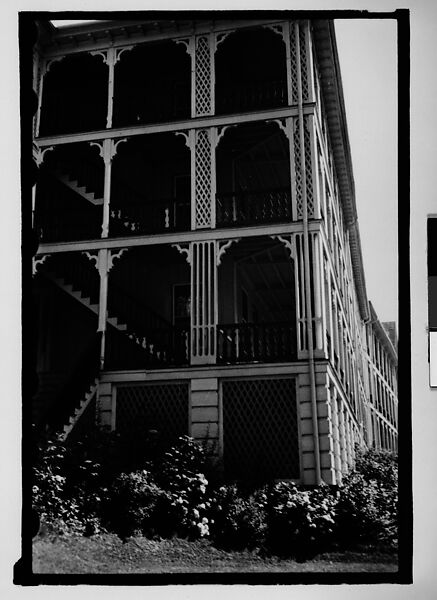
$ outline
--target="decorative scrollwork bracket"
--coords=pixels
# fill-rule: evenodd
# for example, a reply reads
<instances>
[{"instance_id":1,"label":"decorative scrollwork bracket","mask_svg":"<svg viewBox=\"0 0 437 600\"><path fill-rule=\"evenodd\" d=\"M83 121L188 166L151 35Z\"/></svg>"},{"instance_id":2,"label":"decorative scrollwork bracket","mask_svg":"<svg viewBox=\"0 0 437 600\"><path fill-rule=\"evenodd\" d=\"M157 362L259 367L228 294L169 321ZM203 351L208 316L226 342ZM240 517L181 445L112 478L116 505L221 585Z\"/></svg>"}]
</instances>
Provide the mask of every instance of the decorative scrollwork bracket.
<instances>
[{"instance_id":1,"label":"decorative scrollwork bracket","mask_svg":"<svg viewBox=\"0 0 437 600\"><path fill-rule=\"evenodd\" d=\"M296 257L296 250L294 236L290 234L290 237L284 237L280 235L270 235L271 239L276 239L283 243L288 251L291 259L294 260Z\"/></svg>"},{"instance_id":2,"label":"decorative scrollwork bracket","mask_svg":"<svg viewBox=\"0 0 437 600\"><path fill-rule=\"evenodd\" d=\"M180 244L172 244L172 247L176 248L181 255L185 254L185 256L187 263L191 265L192 261L192 252L191 247L189 243L182 243Z\"/></svg>"},{"instance_id":3,"label":"decorative scrollwork bracket","mask_svg":"<svg viewBox=\"0 0 437 600\"><path fill-rule=\"evenodd\" d=\"M234 238L229 240L223 241L219 241L217 244L217 265L218 267L221 263L222 257L223 257L227 249L235 242L239 242L242 238Z\"/></svg>"},{"instance_id":4,"label":"decorative scrollwork bracket","mask_svg":"<svg viewBox=\"0 0 437 600\"><path fill-rule=\"evenodd\" d=\"M45 255L38 257L34 257L32 260L32 275L34 276L38 273L38 268L45 262L47 258L51 256L50 254L45 254Z\"/></svg>"}]
</instances>

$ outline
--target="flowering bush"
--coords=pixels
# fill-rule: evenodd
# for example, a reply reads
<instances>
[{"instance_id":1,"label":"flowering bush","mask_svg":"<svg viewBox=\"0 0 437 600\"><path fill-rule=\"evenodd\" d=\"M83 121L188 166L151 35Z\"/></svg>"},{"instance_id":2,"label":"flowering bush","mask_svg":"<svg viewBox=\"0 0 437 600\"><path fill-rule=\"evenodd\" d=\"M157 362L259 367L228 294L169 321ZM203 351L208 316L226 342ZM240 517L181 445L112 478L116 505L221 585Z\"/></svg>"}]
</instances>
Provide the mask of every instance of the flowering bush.
<instances>
[{"instance_id":1,"label":"flowering bush","mask_svg":"<svg viewBox=\"0 0 437 600\"><path fill-rule=\"evenodd\" d=\"M186 479L194 476L198 473L203 473L205 469L207 458L204 446L200 445L188 436L181 436L177 441L164 455L157 469L157 479L162 487L169 490L178 490L185 487Z\"/></svg>"},{"instance_id":2,"label":"flowering bush","mask_svg":"<svg viewBox=\"0 0 437 600\"><path fill-rule=\"evenodd\" d=\"M209 536L209 519L207 514L209 507L207 496L207 490L208 482L203 473L207 458L205 448L186 435L178 439L176 444L165 453L156 470L157 481L166 494L160 501L156 515L157 529L161 535L168 536L175 534L192 538L205 537Z\"/></svg>"},{"instance_id":3,"label":"flowering bush","mask_svg":"<svg viewBox=\"0 0 437 600\"><path fill-rule=\"evenodd\" d=\"M397 459L395 455L382 451L370 450L364 453L358 452L355 470L346 476L340 489L337 511L336 535L342 547L351 547L364 543L378 544L382 543L393 547L397 545L398 509L398 490Z\"/></svg>"},{"instance_id":4,"label":"flowering bush","mask_svg":"<svg viewBox=\"0 0 437 600\"><path fill-rule=\"evenodd\" d=\"M266 508L267 516L267 545L270 550L279 554L304 558L328 545L334 529L336 497L327 485L311 490L299 490L293 482L282 482L274 485L269 494Z\"/></svg>"},{"instance_id":5,"label":"flowering bush","mask_svg":"<svg viewBox=\"0 0 437 600\"><path fill-rule=\"evenodd\" d=\"M143 470L127 474L122 474L117 477L109 489L104 489L106 496L103 508L104 521L107 527L124 538L137 533L150 533L154 531L153 518L158 504L167 494L156 485L150 472Z\"/></svg>"},{"instance_id":6,"label":"flowering bush","mask_svg":"<svg viewBox=\"0 0 437 600\"><path fill-rule=\"evenodd\" d=\"M184 474L180 475L180 487L172 486L172 490L166 490L166 494L159 503L155 515L156 530L160 535L167 537L175 535L192 538L209 537L209 520L208 516L209 504L206 493L208 483L203 474L199 473L190 477Z\"/></svg>"},{"instance_id":7,"label":"flowering bush","mask_svg":"<svg viewBox=\"0 0 437 600\"><path fill-rule=\"evenodd\" d=\"M265 513L265 505L267 498L264 490L260 490L254 494L244 498L240 493L236 485L221 486L211 497L210 507L211 529L212 537L217 544L226 548L242 549L247 548L251 549L262 545L265 539L266 530Z\"/></svg>"},{"instance_id":8,"label":"flowering bush","mask_svg":"<svg viewBox=\"0 0 437 600\"><path fill-rule=\"evenodd\" d=\"M40 521L54 525L63 533L73 530L74 531L83 530L85 526L80 520L80 511L78 501L67 492L67 480L64 468L66 449L60 436L45 442L37 451L37 460L33 472L32 498L33 508L37 511Z\"/></svg>"}]
</instances>

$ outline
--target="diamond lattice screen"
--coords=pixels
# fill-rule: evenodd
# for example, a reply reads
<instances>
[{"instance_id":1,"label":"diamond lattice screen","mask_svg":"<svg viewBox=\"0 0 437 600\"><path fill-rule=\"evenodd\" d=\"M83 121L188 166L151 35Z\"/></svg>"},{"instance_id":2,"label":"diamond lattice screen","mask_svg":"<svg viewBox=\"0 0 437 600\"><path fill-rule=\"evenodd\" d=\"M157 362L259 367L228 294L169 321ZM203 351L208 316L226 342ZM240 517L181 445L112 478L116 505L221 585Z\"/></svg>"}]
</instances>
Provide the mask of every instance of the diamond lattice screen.
<instances>
[{"instance_id":1,"label":"diamond lattice screen","mask_svg":"<svg viewBox=\"0 0 437 600\"><path fill-rule=\"evenodd\" d=\"M309 219L314 216L314 200L312 174L312 165L311 142L310 124L308 117L304 117L304 140L305 172L306 195L308 214ZM296 179L296 201L297 219L303 219L303 182L301 164L301 144L299 122L296 118L293 125L293 140L294 160Z\"/></svg>"},{"instance_id":2,"label":"diamond lattice screen","mask_svg":"<svg viewBox=\"0 0 437 600\"><path fill-rule=\"evenodd\" d=\"M171 443L180 436L188 434L188 384L173 384L124 386L117 388L116 411L116 430L122 434L128 434L133 437L140 435L146 436L149 430L157 430L159 443L164 444Z\"/></svg>"},{"instance_id":3,"label":"diamond lattice screen","mask_svg":"<svg viewBox=\"0 0 437 600\"><path fill-rule=\"evenodd\" d=\"M223 441L225 473L227 477L265 479L278 478L299 478L299 451L295 383L293 379L246 380L223 382L222 386L223 408Z\"/></svg>"},{"instance_id":4,"label":"diamond lattice screen","mask_svg":"<svg viewBox=\"0 0 437 600\"><path fill-rule=\"evenodd\" d=\"M293 148L295 171L296 199L296 203L297 219L302 219L303 215L302 185L301 157L300 154L300 133L299 122L297 118L293 122Z\"/></svg>"},{"instance_id":5,"label":"diamond lattice screen","mask_svg":"<svg viewBox=\"0 0 437 600\"><path fill-rule=\"evenodd\" d=\"M196 228L211 227L211 221L211 143L208 130L201 130L196 133L195 160L195 180L196 202Z\"/></svg>"},{"instance_id":6,"label":"diamond lattice screen","mask_svg":"<svg viewBox=\"0 0 437 600\"><path fill-rule=\"evenodd\" d=\"M314 216L313 182L312 163L311 137L310 128L311 124L308 117L304 117L304 140L305 162L306 188L308 215L309 219Z\"/></svg>"},{"instance_id":7,"label":"diamond lattice screen","mask_svg":"<svg viewBox=\"0 0 437 600\"><path fill-rule=\"evenodd\" d=\"M195 80L196 84L195 89L195 94L196 116L208 115L212 113L211 88L211 80L212 72L210 46L208 37L200 37L197 39L196 50L196 67Z\"/></svg>"},{"instance_id":8,"label":"diamond lattice screen","mask_svg":"<svg viewBox=\"0 0 437 600\"><path fill-rule=\"evenodd\" d=\"M307 62L306 41L306 37L305 26L301 24L299 27L300 58L301 75L302 89L302 98L303 102L308 101L308 71Z\"/></svg>"},{"instance_id":9,"label":"diamond lattice screen","mask_svg":"<svg viewBox=\"0 0 437 600\"><path fill-rule=\"evenodd\" d=\"M295 23L291 21L290 26L290 42L291 76L291 81L292 95L291 104L298 104L298 96L297 73L297 51L296 44Z\"/></svg>"}]
</instances>

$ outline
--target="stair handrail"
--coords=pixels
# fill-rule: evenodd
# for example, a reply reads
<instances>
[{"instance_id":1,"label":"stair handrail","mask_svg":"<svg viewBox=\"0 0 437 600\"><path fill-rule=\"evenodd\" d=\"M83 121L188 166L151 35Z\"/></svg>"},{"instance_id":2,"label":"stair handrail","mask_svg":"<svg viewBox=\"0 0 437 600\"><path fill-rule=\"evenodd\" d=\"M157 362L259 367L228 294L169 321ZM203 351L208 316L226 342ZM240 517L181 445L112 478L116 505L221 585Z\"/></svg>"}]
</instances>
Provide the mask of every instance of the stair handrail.
<instances>
[{"instance_id":1,"label":"stair handrail","mask_svg":"<svg viewBox=\"0 0 437 600\"><path fill-rule=\"evenodd\" d=\"M159 331L163 330L166 331L170 331L173 327L171 323L161 315L148 306L143 305L140 301L133 297L130 293L123 289L120 285L115 282L111 281L110 288L117 293L121 295L130 302L140 309L142 313L146 312L154 318L162 327L153 328L153 330Z\"/></svg>"}]
</instances>

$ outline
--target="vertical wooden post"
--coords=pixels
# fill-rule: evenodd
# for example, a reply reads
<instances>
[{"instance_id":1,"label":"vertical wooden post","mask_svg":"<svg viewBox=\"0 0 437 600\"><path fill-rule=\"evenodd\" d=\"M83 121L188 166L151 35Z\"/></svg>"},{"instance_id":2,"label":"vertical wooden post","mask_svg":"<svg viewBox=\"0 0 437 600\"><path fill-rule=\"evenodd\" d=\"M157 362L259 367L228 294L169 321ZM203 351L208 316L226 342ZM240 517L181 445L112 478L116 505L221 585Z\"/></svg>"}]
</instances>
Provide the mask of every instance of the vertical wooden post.
<instances>
[{"instance_id":1,"label":"vertical wooden post","mask_svg":"<svg viewBox=\"0 0 437 600\"><path fill-rule=\"evenodd\" d=\"M215 241L207 241L203 242L191 242L191 296L192 300L191 323L191 364L213 364L216 360L217 293L217 250Z\"/></svg>"},{"instance_id":2,"label":"vertical wooden post","mask_svg":"<svg viewBox=\"0 0 437 600\"><path fill-rule=\"evenodd\" d=\"M105 139L103 142L103 155L105 172L104 173L104 199L103 206L102 229L102 238L107 238L109 234L110 199L111 189L111 175L112 169L113 147L113 139Z\"/></svg>"},{"instance_id":3,"label":"vertical wooden post","mask_svg":"<svg viewBox=\"0 0 437 600\"><path fill-rule=\"evenodd\" d=\"M305 287L307 321L307 328L309 371L310 380L312 415L314 451L316 479L317 486L321 483L321 466L318 422L317 405L317 394L314 361L313 333L310 278L311 274L309 244L310 244L308 226L309 211L307 193L307 182L305 148L305 137L304 133L305 127L303 108L303 80L302 75L301 52L300 44L297 44L297 60L298 106L298 118L300 145L300 165L302 188L303 243L304 247ZM296 39L300 39L299 30L299 23L295 24ZM306 60L303 56L302 60Z\"/></svg>"},{"instance_id":4,"label":"vertical wooden post","mask_svg":"<svg viewBox=\"0 0 437 600\"><path fill-rule=\"evenodd\" d=\"M107 248L103 248L98 251L97 255L87 252L83 252L90 260L95 261L95 266L99 274L100 283L99 292L98 326L97 331L102 333L100 356L100 365L101 371L104 367L105 349L105 335L107 324L107 309L108 287L108 281L109 273L113 265L114 259L119 258L126 250L126 248L122 248L117 252L112 252Z\"/></svg>"},{"instance_id":5,"label":"vertical wooden post","mask_svg":"<svg viewBox=\"0 0 437 600\"><path fill-rule=\"evenodd\" d=\"M290 22L283 23L283 37L285 45L286 53L286 66L287 88L287 103L290 107L293 103L292 92L292 81L291 83L292 75L291 55L290 42Z\"/></svg>"},{"instance_id":6,"label":"vertical wooden post","mask_svg":"<svg viewBox=\"0 0 437 600\"><path fill-rule=\"evenodd\" d=\"M46 59L39 57L38 61L41 61L41 65L38 69L37 83L36 81L38 100L38 105L35 122L35 137L37 138L39 135L41 114L43 87L46 71L47 73L46 64Z\"/></svg>"},{"instance_id":7,"label":"vertical wooden post","mask_svg":"<svg viewBox=\"0 0 437 600\"><path fill-rule=\"evenodd\" d=\"M108 96L107 119L106 128L112 128L113 108L114 84L114 74L116 59L116 49L112 47L107 50L108 77Z\"/></svg>"},{"instance_id":8,"label":"vertical wooden post","mask_svg":"<svg viewBox=\"0 0 437 600\"><path fill-rule=\"evenodd\" d=\"M339 421L338 407L337 392L336 388L332 386L330 389L331 401L331 409L333 429L334 447L334 461L336 477L336 483L339 484L341 483L342 470L341 457L340 424Z\"/></svg>"},{"instance_id":9,"label":"vertical wooden post","mask_svg":"<svg viewBox=\"0 0 437 600\"><path fill-rule=\"evenodd\" d=\"M322 299L321 286L322 280L321 257L319 238L319 234L316 233L311 234L312 248L313 270L314 303L314 316L315 328L316 350L323 350L324 344L322 310Z\"/></svg>"},{"instance_id":10,"label":"vertical wooden post","mask_svg":"<svg viewBox=\"0 0 437 600\"><path fill-rule=\"evenodd\" d=\"M100 155L103 159L104 163L104 193L103 204L102 227L102 231L101 238L107 238L109 234L110 203L111 189L111 184L112 162L117 150L118 144L127 140L127 138L123 138L116 141L110 138L103 140L102 144L95 142L90 142L91 146L97 146L99 149Z\"/></svg>"},{"instance_id":11,"label":"vertical wooden post","mask_svg":"<svg viewBox=\"0 0 437 600\"><path fill-rule=\"evenodd\" d=\"M335 342L334 327L333 313L332 296L332 278L331 271L329 267L327 267L328 289L328 297L326 300L327 305L329 308L329 321L330 325L329 326L331 339L330 342L330 356L328 357L334 366L334 346Z\"/></svg>"}]
</instances>

